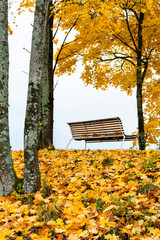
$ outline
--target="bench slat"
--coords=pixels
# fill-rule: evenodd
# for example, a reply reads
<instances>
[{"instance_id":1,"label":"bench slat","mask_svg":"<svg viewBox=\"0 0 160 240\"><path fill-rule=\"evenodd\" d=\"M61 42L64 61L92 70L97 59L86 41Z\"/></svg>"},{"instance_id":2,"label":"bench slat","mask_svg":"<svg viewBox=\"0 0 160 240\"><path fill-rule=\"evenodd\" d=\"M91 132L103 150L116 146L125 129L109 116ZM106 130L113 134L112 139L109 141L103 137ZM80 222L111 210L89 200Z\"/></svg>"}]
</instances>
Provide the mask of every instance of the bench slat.
<instances>
[{"instance_id":1,"label":"bench slat","mask_svg":"<svg viewBox=\"0 0 160 240\"><path fill-rule=\"evenodd\" d=\"M108 122L103 121L101 122L97 121L99 122L94 122L88 123L90 122L86 123L82 122L76 123L67 123L71 126L81 126L85 124L86 126L89 125L97 125L103 123L101 124L108 125L117 125L115 124L120 125L122 126L121 122L117 121L113 122L110 122L106 121Z\"/></svg>"},{"instance_id":2,"label":"bench slat","mask_svg":"<svg viewBox=\"0 0 160 240\"><path fill-rule=\"evenodd\" d=\"M102 133L88 133L90 134L84 133L80 134L74 133L71 134L76 137L76 136L79 137L83 137L81 138L86 137L103 137L101 136L105 137L110 136L110 135L113 136L117 135L115 136L125 136L120 132L111 132L109 133L104 134Z\"/></svg>"},{"instance_id":3,"label":"bench slat","mask_svg":"<svg viewBox=\"0 0 160 240\"><path fill-rule=\"evenodd\" d=\"M107 134L113 132L113 133L116 132L121 132L119 133L123 134L123 131L121 129L118 128L112 129L111 130L107 129L108 130L104 129L103 133L100 129L94 129L86 131L84 131L80 129L72 130L72 133L78 133L76 134L80 133L78 134L89 133L87 134L91 133L92 135L92 133Z\"/></svg>"},{"instance_id":4,"label":"bench slat","mask_svg":"<svg viewBox=\"0 0 160 240\"><path fill-rule=\"evenodd\" d=\"M102 132L102 129L109 130L116 129L120 129L121 131L125 131L119 126L113 126L109 127L103 126L104 127L100 126L89 126L91 127L86 126L86 128L82 127L78 126L80 127L71 127L71 130L81 130L86 131L87 130L91 130L91 131L95 129L100 129Z\"/></svg>"}]
</instances>

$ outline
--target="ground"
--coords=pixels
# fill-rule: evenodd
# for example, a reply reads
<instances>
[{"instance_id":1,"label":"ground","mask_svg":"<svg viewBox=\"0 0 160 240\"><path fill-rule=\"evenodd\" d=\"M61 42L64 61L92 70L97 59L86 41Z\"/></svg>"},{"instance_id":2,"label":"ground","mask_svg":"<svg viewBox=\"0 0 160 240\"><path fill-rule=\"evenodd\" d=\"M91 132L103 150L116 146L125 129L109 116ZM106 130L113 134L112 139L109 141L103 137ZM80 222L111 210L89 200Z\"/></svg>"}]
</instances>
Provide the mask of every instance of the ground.
<instances>
[{"instance_id":1,"label":"ground","mask_svg":"<svg viewBox=\"0 0 160 240\"><path fill-rule=\"evenodd\" d=\"M94 239L105 240L141 240L160 239L160 190L159 186L160 180L160 151L149 150L145 151L130 150L53 150L44 149L39 151L39 157L42 182L42 187L40 191L35 194L26 195L14 192L9 197L0 197L0 240L10 240L15 239L19 240L26 239L24 240L38 239L45 240L49 239L86 240ZM12 152L15 169L19 178L23 178L23 151Z\"/></svg>"}]
</instances>

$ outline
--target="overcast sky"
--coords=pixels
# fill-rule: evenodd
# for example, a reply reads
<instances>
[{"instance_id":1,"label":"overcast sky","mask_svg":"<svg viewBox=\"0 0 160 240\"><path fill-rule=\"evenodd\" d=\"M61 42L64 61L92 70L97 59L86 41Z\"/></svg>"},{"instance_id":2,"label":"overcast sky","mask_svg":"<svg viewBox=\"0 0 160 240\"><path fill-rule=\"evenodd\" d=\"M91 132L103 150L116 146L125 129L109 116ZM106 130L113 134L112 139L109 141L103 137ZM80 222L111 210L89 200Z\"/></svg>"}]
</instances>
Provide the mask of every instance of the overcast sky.
<instances>
[{"instance_id":1,"label":"overcast sky","mask_svg":"<svg viewBox=\"0 0 160 240\"><path fill-rule=\"evenodd\" d=\"M123 123L124 129L126 134L131 134L136 131L137 125L136 94L134 92L133 96L129 96L118 89L111 88L105 91L100 90L96 90L91 86L85 86L80 78L82 68L79 63L76 73L71 76L64 75L58 79L59 81L54 93L55 100L54 115L54 144L57 149L66 148L67 144L71 138L71 133L67 122L81 121L86 120L93 120L103 118L120 117ZM32 28L31 24L33 21L33 14L29 13L24 13L17 18L18 28L13 28L14 32L13 35L9 37L10 57L10 74L9 89L10 93L9 98L10 106L9 110L10 126L10 136L12 149L15 150L23 149L23 134L27 92L28 76L25 72L29 72L29 66L30 54L22 48L25 48L30 51L31 45ZM121 143L94 143L92 144L88 144L88 148L93 149L113 149L120 148ZM84 147L84 141L73 141L68 148L83 149ZM132 146L132 142L125 142L123 146L125 148L129 148Z\"/></svg>"}]
</instances>

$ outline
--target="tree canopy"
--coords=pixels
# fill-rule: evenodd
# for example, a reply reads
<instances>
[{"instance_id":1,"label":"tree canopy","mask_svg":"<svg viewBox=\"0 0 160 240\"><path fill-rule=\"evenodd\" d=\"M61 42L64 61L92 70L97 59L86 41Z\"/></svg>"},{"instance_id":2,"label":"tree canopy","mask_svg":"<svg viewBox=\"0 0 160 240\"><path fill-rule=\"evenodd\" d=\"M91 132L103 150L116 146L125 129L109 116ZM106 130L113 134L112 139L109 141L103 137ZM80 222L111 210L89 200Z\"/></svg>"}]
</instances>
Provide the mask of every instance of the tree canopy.
<instances>
[{"instance_id":1,"label":"tree canopy","mask_svg":"<svg viewBox=\"0 0 160 240\"><path fill-rule=\"evenodd\" d=\"M158 76L160 72L160 60L159 56L160 48L160 24L159 20L160 10L159 1L135 0L134 1L120 0L115 1L101 0L96 1L92 0L86 1L65 1L61 2L61 14L63 21L63 25L62 30L68 28L77 18L77 23L75 27L76 32L74 41L67 43L60 55L59 60L59 64L56 73L60 75L67 72L69 74L75 71L77 61L81 59L84 66L84 70L81 76L85 84L91 84L96 88L107 89L109 86L120 87L122 91L126 91L128 94L132 94L132 90L137 87L137 104L139 136L143 149L145 146L143 130L143 113L142 102L145 109L145 120L150 122L151 118L146 116L152 111L148 104L151 99L149 92L151 89L156 91L155 87L159 82ZM157 121L156 126L159 126L159 112L157 108L154 108L156 117L155 121ZM154 100L158 106L159 96L155 95ZM145 139L151 142L155 142L151 136Z\"/></svg>"}]
</instances>

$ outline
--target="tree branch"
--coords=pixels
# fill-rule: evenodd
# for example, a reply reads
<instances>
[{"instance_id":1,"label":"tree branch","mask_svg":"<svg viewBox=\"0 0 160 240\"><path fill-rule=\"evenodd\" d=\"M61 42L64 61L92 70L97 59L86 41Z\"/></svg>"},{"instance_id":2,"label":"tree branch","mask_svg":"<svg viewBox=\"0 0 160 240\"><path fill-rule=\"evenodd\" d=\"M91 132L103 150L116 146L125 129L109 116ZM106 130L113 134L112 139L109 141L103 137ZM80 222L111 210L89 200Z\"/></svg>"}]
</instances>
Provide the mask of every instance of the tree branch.
<instances>
[{"instance_id":1,"label":"tree branch","mask_svg":"<svg viewBox=\"0 0 160 240\"><path fill-rule=\"evenodd\" d=\"M142 82L143 82L146 75L147 70L148 66L148 60L147 60L144 65L144 69L142 75Z\"/></svg>"},{"instance_id":2,"label":"tree branch","mask_svg":"<svg viewBox=\"0 0 160 240\"><path fill-rule=\"evenodd\" d=\"M54 72L58 62L59 56L64 46L66 40L72 29L73 29L77 22L78 18L77 18L69 30L64 39L62 44L61 45L61 46L56 58L55 63L53 70L53 74Z\"/></svg>"},{"instance_id":3,"label":"tree branch","mask_svg":"<svg viewBox=\"0 0 160 240\"><path fill-rule=\"evenodd\" d=\"M57 28L53 36L53 39L55 39L57 33L60 26L61 20L61 19L60 17Z\"/></svg>"},{"instance_id":4,"label":"tree branch","mask_svg":"<svg viewBox=\"0 0 160 240\"><path fill-rule=\"evenodd\" d=\"M122 60L130 62L134 67L135 65L136 64L129 59L127 59L132 57L128 56L124 57L122 56L115 56L114 58L108 59L103 59L99 57L96 59L98 59L103 62L109 61L107 62L112 61L119 59L123 59Z\"/></svg>"},{"instance_id":5,"label":"tree branch","mask_svg":"<svg viewBox=\"0 0 160 240\"><path fill-rule=\"evenodd\" d=\"M122 37L114 34L113 35L113 36L123 43L125 45L131 49L132 51L136 52L136 50L130 46L127 42L125 42L123 38L120 38Z\"/></svg>"},{"instance_id":6,"label":"tree branch","mask_svg":"<svg viewBox=\"0 0 160 240\"><path fill-rule=\"evenodd\" d=\"M75 39L72 41L65 43L64 46L65 47L71 43L75 42L76 41L80 39L78 38L76 39Z\"/></svg>"},{"instance_id":7,"label":"tree branch","mask_svg":"<svg viewBox=\"0 0 160 240\"><path fill-rule=\"evenodd\" d=\"M131 37L133 43L135 47L136 52L137 51L137 47L132 33L130 27L128 19L128 15L127 10L125 10L126 14L126 19L127 27Z\"/></svg>"}]
</instances>

